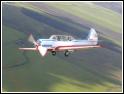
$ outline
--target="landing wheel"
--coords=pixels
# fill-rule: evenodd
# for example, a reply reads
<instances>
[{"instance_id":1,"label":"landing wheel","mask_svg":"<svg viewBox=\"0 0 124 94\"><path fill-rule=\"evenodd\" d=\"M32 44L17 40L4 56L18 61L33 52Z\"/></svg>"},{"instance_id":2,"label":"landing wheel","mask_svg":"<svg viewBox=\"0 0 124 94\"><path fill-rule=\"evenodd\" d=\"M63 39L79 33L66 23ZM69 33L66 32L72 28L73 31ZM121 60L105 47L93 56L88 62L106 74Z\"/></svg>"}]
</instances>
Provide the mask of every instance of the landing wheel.
<instances>
[{"instance_id":1,"label":"landing wheel","mask_svg":"<svg viewBox=\"0 0 124 94\"><path fill-rule=\"evenodd\" d=\"M69 51L65 51L64 55L67 57L68 55L69 57L70 52Z\"/></svg>"},{"instance_id":2,"label":"landing wheel","mask_svg":"<svg viewBox=\"0 0 124 94\"><path fill-rule=\"evenodd\" d=\"M52 55L55 56L56 54L56 52L54 51L52 51Z\"/></svg>"}]
</instances>

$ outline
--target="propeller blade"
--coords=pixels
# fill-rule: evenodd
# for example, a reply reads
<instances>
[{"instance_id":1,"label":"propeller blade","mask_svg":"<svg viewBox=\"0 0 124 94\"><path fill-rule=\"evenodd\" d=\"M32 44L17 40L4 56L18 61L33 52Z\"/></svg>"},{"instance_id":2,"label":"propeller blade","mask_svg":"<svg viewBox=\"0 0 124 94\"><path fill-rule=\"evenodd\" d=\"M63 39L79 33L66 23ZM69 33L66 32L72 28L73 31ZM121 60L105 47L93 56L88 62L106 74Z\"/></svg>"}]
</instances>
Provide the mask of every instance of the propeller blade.
<instances>
[{"instance_id":1,"label":"propeller blade","mask_svg":"<svg viewBox=\"0 0 124 94\"><path fill-rule=\"evenodd\" d=\"M31 34L28 39L28 41L34 44L35 46L36 44L36 49L38 50L41 55L41 56L45 56L45 55L47 52L47 48L40 46L42 45L39 46L36 42L32 34Z\"/></svg>"},{"instance_id":2,"label":"propeller blade","mask_svg":"<svg viewBox=\"0 0 124 94\"><path fill-rule=\"evenodd\" d=\"M40 46L38 46L38 49L41 55L44 56L45 56L45 55L47 52L47 48Z\"/></svg>"},{"instance_id":3,"label":"propeller blade","mask_svg":"<svg viewBox=\"0 0 124 94\"><path fill-rule=\"evenodd\" d=\"M31 34L28 39L28 41L34 44L35 46L37 44L32 34Z\"/></svg>"}]
</instances>

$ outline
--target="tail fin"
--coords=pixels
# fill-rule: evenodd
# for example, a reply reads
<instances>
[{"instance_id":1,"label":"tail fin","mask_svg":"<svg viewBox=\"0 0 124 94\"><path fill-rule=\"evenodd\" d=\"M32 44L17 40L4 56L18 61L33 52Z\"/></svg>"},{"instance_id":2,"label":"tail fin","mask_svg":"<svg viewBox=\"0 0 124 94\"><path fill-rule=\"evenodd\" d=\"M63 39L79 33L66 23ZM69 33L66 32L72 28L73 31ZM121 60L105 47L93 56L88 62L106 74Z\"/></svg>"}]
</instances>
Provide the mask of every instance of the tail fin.
<instances>
[{"instance_id":1,"label":"tail fin","mask_svg":"<svg viewBox=\"0 0 124 94\"><path fill-rule=\"evenodd\" d=\"M91 27L90 32L88 35L87 39L94 42L96 45L98 41L98 37L97 33L93 27L92 29Z\"/></svg>"}]
</instances>

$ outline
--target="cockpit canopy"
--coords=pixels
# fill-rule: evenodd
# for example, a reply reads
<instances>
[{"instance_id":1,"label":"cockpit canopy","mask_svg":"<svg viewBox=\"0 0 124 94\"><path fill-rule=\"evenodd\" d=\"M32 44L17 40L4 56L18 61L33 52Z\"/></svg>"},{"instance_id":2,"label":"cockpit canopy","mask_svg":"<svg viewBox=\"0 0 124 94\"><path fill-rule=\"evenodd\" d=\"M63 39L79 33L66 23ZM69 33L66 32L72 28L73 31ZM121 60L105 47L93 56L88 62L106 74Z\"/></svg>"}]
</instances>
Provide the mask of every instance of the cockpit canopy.
<instances>
[{"instance_id":1,"label":"cockpit canopy","mask_svg":"<svg viewBox=\"0 0 124 94\"><path fill-rule=\"evenodd\" d=\"M75 39L71 36L65 35L52 35L52 37L51 35L49 39L53 39L59 41L70 41Z\"/></svg>"}]
</instances>

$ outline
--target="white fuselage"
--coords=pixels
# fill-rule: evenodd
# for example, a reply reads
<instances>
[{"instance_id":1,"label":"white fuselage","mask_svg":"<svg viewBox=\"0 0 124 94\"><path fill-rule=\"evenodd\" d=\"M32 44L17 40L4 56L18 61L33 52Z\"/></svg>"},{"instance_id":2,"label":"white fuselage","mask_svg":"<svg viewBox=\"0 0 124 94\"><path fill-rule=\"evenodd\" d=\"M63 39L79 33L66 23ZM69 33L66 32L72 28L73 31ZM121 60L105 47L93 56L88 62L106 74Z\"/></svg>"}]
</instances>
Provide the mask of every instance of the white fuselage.
<instances>
[{"instance_id":1,"label":"white fuselage","mask_svg":"<svg viewBox=\"0 0 124 94\"><path fill-rule=\"evenodd\" d=\"M72 49L76 49L81 48L85 46L92 46L97 44L98 43L91 41L93 40L78 40L64 41L59 41L52 39L39 39L37 42L44 47L48 48L48 49L52 48L51 49L55 48L59 48L59 50Z\"/></svg>"}]
</instances>

